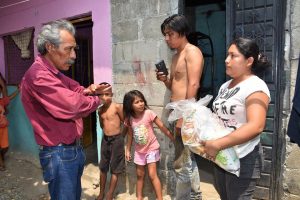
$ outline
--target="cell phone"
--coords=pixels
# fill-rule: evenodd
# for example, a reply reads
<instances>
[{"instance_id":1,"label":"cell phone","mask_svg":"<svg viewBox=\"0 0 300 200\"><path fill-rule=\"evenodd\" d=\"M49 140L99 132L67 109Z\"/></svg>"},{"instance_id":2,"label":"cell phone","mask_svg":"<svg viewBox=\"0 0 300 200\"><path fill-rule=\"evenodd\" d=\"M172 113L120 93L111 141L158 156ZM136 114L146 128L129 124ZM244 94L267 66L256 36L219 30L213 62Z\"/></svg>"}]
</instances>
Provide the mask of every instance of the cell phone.
<instances>
[{"instance_id":1,"label":"cell phone","mask_svg":"<svg viewBox=\"0 0 300 200\"><path fill-rule=\"evenodd\" d=\"M168 75L168 69L166 67L164 60L161 60L155 64L156 68L157 68L158 72L162 72L165 74L163 75Z\"/></svg>"}]
</instances>

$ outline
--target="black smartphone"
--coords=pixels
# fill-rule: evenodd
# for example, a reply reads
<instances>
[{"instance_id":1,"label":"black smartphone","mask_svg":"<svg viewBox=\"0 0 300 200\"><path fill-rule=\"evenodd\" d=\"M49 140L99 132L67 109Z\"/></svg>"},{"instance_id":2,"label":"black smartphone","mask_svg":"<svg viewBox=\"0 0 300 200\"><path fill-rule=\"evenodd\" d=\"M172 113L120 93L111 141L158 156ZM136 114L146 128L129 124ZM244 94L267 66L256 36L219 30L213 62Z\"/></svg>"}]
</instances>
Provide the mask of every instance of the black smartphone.
<instances>
[{"instance_id":1,"label":"black smartphone","mask_svg":"<svg viewBox=\"0 0 300 200\"><path fill-rule=\"evenodd\" d=\"M160 60L159 62L155 64L156 67L159 72L163 72L165 74L163 75L168 75L168 69L166 67L164 60Z\"/></svg>"}]
</instances>

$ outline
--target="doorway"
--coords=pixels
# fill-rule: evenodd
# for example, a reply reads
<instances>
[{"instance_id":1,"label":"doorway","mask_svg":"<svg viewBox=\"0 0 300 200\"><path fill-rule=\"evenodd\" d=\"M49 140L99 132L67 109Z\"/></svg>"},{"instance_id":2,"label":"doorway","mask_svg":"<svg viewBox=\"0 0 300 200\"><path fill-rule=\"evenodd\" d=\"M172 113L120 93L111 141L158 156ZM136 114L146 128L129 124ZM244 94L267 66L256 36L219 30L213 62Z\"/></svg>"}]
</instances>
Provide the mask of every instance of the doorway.
<instances>
[{"instance_id":1,"label":"doorway","mask_svg":"<svg viewBox=\"0 0 300 200\"><path fill-rule=\"evenodd\" d=\"M184 15L188 18L191 28L191 33L189 37L189 41L200 48L203 54L204 58L204 67L202 75L200 84L201 88L198 92L198 97L203 97L207 94L211 94L215 97L221 85L226 81L225 68L224 63L226 52L226 1L224 0L199 1L191 0L186 0L185 3Z\"/></svg>"},{"instance_id":2,"label":"doorway","mask_svg":"<svg viewBox=\"0 0 300 200\"><path fill-rule=\"evenodd\" d=\"M204 71L203 78L203 86L209 83L214 85L217 92L221 84L227 79L224 71L224 64L226 47L234 38L241 37L245 37L255 40L259 47L261 53L267 56L269 61L272 63L272 67L264 74L263 79L267 84L271 94L271 101L268 110L265 128L260 136L264 154L263 167L260 180L258 182L254 194L254 198L259 199L281 199L281 192L283 191L282 180L282 149L284 149L284 140L285 134L282 130L282 124L283 114L282 110L284 91L281 86L284 84L284 72L283 65L285 27L286 5L286 1L274 0L246 1L246 0L227 1L217 0L205 0L201 1L193 0L180 0L179 7L180 12L186 15L191 23L193 31L203 33L211 38L214 49L214 62L218 61L219 63L213 63L214 73ZM205 48L199 45L202 50L205 54ZM205 80L208 76L210 80L213 75L212 81ZM205 56L205 62L210 60Z\"/></svg>"},{"instance_id":3,"label":"doorway","mask_svg":"<svg viewBox=\"0 0 300 200\"><path fill-rule=\"evenodd\" d=\"M226 54L226 0L211 0L207 1L187 0L184 3L184 14L187 18L191 28L191 33L188 38L189 42L199 47L202 52L204 59L204 66L200 86L198 93L198 97L203 97L208 94L213 95L215 98L220 87L226 80L225 67L224 62ZM213 193L217 193L212 185L214 181L213 174L213 163L205 159L200 156L196 156L198 166L200 173L200 177L203 188L201 188L203 195L217 195ZM211 107L212 100L208 106Z\"/></svg>"},{"instance_id":4,"label":"doorway","mask_svg":"<svg viewBox=\"0 0 300 200\"><path fill-rule=\"evenodd\" d=\"M93 77L93 62L92 58L93 53L92 42L92 29L93 25L92 18L91 15L73 19L69 20L74 26L76 30L76 34L75 36L77 44L79 48L76 51L76 57L75 64L67 71L63 73L80 83L81 86L87 87L94 82ZM83 136L82 141L84 148L92 144L96 136L96 130L95 126L96 122L96 116L94 112L92 114L84 118L83 119Z\"/></svg>"}]
</instances>

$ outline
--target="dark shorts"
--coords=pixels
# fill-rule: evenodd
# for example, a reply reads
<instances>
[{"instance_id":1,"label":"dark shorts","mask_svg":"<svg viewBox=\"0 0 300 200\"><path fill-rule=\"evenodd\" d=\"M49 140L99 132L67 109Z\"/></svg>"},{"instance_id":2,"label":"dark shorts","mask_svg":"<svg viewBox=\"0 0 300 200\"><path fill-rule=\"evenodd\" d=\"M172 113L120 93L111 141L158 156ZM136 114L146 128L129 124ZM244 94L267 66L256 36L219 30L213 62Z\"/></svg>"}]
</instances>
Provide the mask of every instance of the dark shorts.
<instances>
[{"instance_id":1,"label":"dark shorts","mask_svg":"<svg viewBox=\"0 0 300 200\"><path fill-rule=\"evenodd\" d=\"M108 171L110 167L110 172L116 174L124 172L125 168L125 159L124 142L124 138L121 133L117 135L113 136L108 136L104 135L102 139L101 146L101 158L99 166L100 170L105 173L108 172Z\"/></svg>"},{"instance_id":2,"label":"dark shorts","mask_svg":"<svg viewBox=\"0 0 300 200\"><path fill-rule=\"evenodd\" d=\"M226 171L215 165L214 171L215 179L215 187L219 194L222 200L251 200L254 192L257 180L260 178L260 174L262 167L262 148L260 144L255 147L253 151L246 156L240 159L240 175L239 177Z\"/></svg>"}]
</instances>

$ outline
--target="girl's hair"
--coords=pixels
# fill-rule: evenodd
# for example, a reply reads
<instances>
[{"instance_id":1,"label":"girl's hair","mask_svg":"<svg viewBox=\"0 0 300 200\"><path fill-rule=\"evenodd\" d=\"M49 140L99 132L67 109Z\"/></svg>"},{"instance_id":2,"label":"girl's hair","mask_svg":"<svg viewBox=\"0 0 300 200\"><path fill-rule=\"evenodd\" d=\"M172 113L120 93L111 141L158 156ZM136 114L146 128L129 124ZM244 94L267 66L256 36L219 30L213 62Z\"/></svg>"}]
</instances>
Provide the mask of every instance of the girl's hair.
<instances>
[{"instance_id":1,"label":"girl's hair","mask_svg":"<svg viewBox=\"0 0 300 200\"><path fill-rule=\"evenodd\" d=\"M255 41L250 39L240 37L232 41L230 45L235 45L240 53L244 55L245 58L253 57L254 60L251 69L252 73L256 75L261 76L264 71L271 66L271 65L266 56L259 52L259 48Z\"/></svg>"},{"instance_id":2,"label":"girl's hair","mask_svg":"<svg viewBox=\"0 0 300 200\"><path fill-rule=\"evenodd\" d=\"M179 33L180 36L188 36L190 32L190 30L188 22L186 18L182 15L175 14L164 20L164 21L161 25L161 31L163 35L165 35L165 31L166 29L170 29L178 33Z\"/></svg>"},{"instance_id":3,"label":"girl's hair","mask_svg":"<svg viewBox=\"0 0 300 200\"><path fill-rule=\"evenodd\" d=\"M124 95L123 101L123 105L124 115L125 119L129 119L130 117L134 117L135 115L132 105L136 97L137 97L141 98L144 102L145 106L145 109L149 109L149 107L146 100L144 96L140 91L136 90L132 90L128 92Z\"/></svg>"}]
</instances>

